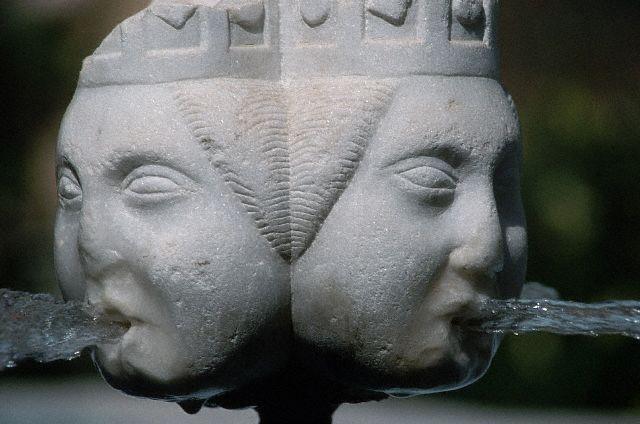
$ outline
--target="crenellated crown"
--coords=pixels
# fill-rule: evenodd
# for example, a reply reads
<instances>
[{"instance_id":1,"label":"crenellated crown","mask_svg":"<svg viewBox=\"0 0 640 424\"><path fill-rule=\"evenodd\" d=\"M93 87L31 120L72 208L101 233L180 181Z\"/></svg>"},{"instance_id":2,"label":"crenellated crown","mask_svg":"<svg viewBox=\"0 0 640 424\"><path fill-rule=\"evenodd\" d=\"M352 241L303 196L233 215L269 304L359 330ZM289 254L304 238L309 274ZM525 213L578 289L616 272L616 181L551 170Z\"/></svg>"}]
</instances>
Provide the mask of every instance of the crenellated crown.
<instances>
[{"instance_id":1,"label":"crenellated crown","mask_svg":"<svg viewBox=\"0 0 640 424\"><path fill-rule=\"evenodd\" d=\"M499 58L497 42L497 0L156 0L146 9L120 24L104 41L94 54L85 60L80 79L80 86L91 86L122 84L149 84L183 80L225 77L275 80L285 78L362 75L381 77L399 77L413 75L448 75L499 78Z\"/></svg>"}]
</instances>

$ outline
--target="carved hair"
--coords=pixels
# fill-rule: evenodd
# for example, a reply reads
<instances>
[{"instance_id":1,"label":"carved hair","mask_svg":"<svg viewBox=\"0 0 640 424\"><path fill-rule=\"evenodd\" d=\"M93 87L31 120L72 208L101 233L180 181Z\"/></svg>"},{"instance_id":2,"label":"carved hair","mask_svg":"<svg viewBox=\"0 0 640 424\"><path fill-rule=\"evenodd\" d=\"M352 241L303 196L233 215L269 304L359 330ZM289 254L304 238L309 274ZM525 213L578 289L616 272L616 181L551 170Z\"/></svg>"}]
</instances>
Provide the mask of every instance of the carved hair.
<instances>
[{"instance_id":1,"label":"carved hair","mask_svg":"<svg viewBox=\"0 0 640 424\"><path fill-rule=\"evenodd\" d=\"M312 242L328 214L352 178L365 150L392 98L393 88L390 83L364 78L347 77L331 79L321 79L285 85L274 82L224 79L176 84L175 97L178 107L192 134L206 150L213 165L253 219L259 231L282 257L288 260L300 257ZM221 107L231 111L233 136L219 128Z\"/></svg>"}]
</instances>

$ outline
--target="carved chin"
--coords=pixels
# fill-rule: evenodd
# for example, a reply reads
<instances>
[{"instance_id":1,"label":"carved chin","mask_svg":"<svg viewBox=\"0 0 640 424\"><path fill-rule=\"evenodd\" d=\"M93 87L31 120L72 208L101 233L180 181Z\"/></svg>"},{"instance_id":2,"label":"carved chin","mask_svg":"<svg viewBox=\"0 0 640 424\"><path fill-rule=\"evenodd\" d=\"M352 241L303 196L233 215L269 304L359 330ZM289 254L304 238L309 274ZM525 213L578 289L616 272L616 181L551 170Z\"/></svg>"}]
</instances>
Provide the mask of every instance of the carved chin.
<instances>
[{"instance_id":1,"label":"carved chin","mask_svg":"<svg viewBox=\"0 0 640 424\"><path fill-rule=\"evenodd\" d=\"M187 378L188 367L185 360L186 356L172 337L163 333L159 329L142 325L130 329L118 344L98 346L95 359L101 371L110 384L117 388L129 391L131 385L138 390L145 386L162 387Z\"/></svg>"},{"instance_id":2,"label":"carved chin","mask_svg":"<svg viewBox=\"0 0 640 424\"><path fill-rule=\"evenodd\" d=\"M433 393L457 389L473 383L483 376L489 367L498 342L496 336L476 333L460 334L439 344L424 345L420 347L414 347L401 356L395 366L388 367L396 370L395 375L389 375L387 384L390 388L380 390L393 396L409 396Z\"/></svg>"}]
</instances>

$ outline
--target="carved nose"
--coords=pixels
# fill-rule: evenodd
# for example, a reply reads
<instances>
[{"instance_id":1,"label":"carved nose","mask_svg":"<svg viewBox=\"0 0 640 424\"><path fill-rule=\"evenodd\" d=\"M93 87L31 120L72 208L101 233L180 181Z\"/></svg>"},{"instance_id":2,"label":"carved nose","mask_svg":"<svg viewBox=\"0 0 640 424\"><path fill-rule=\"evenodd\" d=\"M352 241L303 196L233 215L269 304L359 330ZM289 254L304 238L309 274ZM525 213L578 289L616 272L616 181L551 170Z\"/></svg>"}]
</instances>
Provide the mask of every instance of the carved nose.
<instances>
[{"instance_id":1,"label":"carved nose","mask_svg":"<svg viewBox=\"0 0 640 424\"><path fill-rule=\"evenodd\" d=\"M460 228L460 244L452 253L450 257L450 264L460 273L474 279L480 278L494 280L497 274L504 268L504 242L499 217L495 200L492 195L479 199L475 207L470 209Z\"/></svg>"},{"instance_id":2,"label":"carved nose","mask_svg":"<svg viewBox=\"0 0 640 424\"><path fill-rule=\"evenodd\" d=\"M118 261L119 256L115 250L111 247L110 238L112 236L108 221L104 220L102 216L94 209L85 204L80 221L78 236L78 250L81 262L87 276L96 276L102 270Z\"/></svg>"},{"instance_id":3,"label":"carved nose","mask_svg":"<svg viewBox=\"0 0 640 424\"><path fill-rule=\"evenodd\" d=\"M79 252L82 257L91 256L92 252L95 248L96 237L99 230L99 226L97 214L85 204L81 212L78 235L78 246Z\"/></svg>"}]
</instances>

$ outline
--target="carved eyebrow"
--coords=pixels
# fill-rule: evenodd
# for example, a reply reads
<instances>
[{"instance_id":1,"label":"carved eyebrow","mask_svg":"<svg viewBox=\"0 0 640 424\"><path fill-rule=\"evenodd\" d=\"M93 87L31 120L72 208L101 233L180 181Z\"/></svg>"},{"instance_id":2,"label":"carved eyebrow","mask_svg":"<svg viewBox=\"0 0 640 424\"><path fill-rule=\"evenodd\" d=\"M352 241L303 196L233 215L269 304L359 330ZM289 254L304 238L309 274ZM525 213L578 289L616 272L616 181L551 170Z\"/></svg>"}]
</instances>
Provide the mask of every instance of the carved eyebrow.
<instances>
[{"instance_id":1,"label":"carved eyebrow","mask_svg":"<svg viewBox=\"0 0 640 424\"><path fill-rule=\"evenodd\" d=\"M162 162L161 156L154 152L134 151L128 151L124 150L120 151L117 150L110 153L106 159L102 161L102 165L110 171L117 171L151 162L156 163Z\"/></svg>"},{"instance_id":2,"label":"carved eyebrow","mask_svg":"<svg viewBox=\"0 0 640 424\"><path fill-rule=\"evenodd\" d=\"M113 152L104 160L101 163L107 176L117 179L121 179L140 166L151 164L169 167L185 174L190 177L190 173L180 165L179 161L165 155L150 151L139 151L117 150Z\"/></svg>"},{"instance_id":3,"label":"carved eyebrow","mask_svg":"<svg viewBox=\"0 0 640 424\"><path fill-rule=\"evenodd\" d=\"M448 141L432 141L427 145L422 145L418 148L406 152L399 160L404 160L409 158L421 156L434 157L442 160L454 168L458 168L462 163L466 161L471 154L470 150L465 146L458 142Z\"/></svg>"},{"instance_id":4,"label":"carved eyebrow","mask_svg":"<svg viewBox=\"0 0 640 424\"><path fill-rule=\"evenodd\" d=\"M56 168L56 179L59 179L63 171L67 169L73 174L75 178L79 181L79 175L74 165L70 159L66 155L62 155L57 159Z\"/></svg>"}]
</instances>

